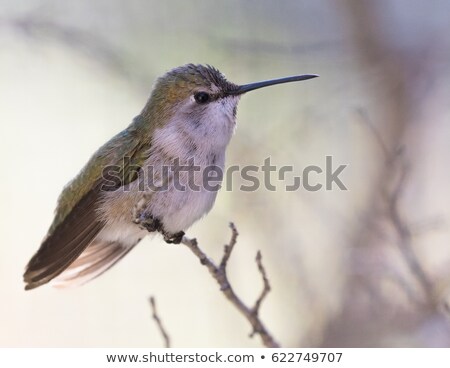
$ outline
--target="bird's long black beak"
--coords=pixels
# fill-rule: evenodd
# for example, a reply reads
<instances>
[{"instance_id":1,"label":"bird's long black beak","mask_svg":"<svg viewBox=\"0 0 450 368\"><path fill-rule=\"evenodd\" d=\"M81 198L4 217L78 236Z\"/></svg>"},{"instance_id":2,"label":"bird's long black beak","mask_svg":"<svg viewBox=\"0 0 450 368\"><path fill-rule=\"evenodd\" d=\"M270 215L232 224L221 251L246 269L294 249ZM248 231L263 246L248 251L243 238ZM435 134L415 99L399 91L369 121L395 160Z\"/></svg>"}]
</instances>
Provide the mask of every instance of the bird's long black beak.
<instances>
[{"instance_id":1,"label":"bird's long black beak","mask_svg":"<svg viewBox=\"0 0 450 368\"><path fill-rule=\"evenodd\" d=\"M310 74L303 75L293 76L275 79L252 83L238 86L237 88L233 90L228 92L228 94L233 95L240 95L250 91L269 86L286 83L306 80L318 77L318 75Z\"/></svg>"}]
</instances>

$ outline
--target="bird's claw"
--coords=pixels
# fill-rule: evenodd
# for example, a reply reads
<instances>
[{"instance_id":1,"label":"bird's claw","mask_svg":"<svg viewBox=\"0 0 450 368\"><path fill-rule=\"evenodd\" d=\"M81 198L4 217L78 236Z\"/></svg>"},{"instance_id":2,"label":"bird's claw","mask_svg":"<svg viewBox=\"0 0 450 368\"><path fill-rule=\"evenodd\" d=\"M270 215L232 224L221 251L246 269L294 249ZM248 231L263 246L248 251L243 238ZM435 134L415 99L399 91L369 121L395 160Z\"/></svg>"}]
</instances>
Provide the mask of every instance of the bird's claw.
<instances>
[{"instance_id":1,"label":"bird's claw","mask_svg":"<svg viewBox=\"0 0 450 368\"><path fill-rule=\"evenodd\" d=\"M161 231L163 229L161 221L157 218L152 217L154 216L142 214L140 216L135 219L134 218L134 223L138 224L141 228L150 232Z\"/></svg>"},{"instance_id":2,"label":"bird's claw","mask_svg":"<svg viewBox=\"0 0 450 368\"><path fill-rule=\"evenodd\" d=\"M182 231L177 232L172 234L164 230L164 227L160 219L152 216L152 215L145 212L141 212L135 209L133 222L141 227L141 228L150 232L160 232L163 236L166 243L171 244L180 244L185 233Z\"/></svg>"},{"instance_id":3,"label":"bird's claw","mask_svg":"<svg viewBox=\"0 0 450 368\"><path fill-rule=\"evenodd\" d=\"M170 234L166 232L163 232L164 239L166 243L171 244L180 244L185 233L182 231L172 234Z\"/></svg>"}]
</instances>

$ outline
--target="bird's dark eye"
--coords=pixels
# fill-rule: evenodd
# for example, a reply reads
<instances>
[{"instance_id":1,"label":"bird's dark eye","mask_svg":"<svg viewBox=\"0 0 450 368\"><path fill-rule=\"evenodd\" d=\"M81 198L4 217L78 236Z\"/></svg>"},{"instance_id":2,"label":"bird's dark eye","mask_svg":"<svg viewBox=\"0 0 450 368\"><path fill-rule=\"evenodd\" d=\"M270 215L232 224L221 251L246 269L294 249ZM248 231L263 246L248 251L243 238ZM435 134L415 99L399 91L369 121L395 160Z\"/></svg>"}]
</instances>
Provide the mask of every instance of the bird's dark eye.
<instances>
[{"instance_id":1,"label":"bird's dark eye","mask_svg":"<svg viewBox=\"0 0 450 368\"><path fill-rule=\"evenodd\" d=\"M208 93L204 92L199 92L194 95L194 97L195 101L200 104L204 104L210 101L210 96Z\"/></svg>"}]
</instances>

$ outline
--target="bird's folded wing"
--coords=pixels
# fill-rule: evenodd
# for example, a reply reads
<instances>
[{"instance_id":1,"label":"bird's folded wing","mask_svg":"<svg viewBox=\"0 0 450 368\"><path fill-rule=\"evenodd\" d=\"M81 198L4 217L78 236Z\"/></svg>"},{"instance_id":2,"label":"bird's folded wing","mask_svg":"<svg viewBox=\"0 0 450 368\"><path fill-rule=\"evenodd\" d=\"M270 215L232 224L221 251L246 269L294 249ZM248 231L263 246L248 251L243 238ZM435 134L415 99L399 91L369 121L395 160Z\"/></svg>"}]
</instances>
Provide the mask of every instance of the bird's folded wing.
<instances>
[{"instance_id":1,"label":"bird's folded wing","mask_svg":"<svg viewBox=\"0 0 450 368\"><path fill-rule=\"evenodd\" d=\"M93 241L104 226L97 213L98 203L103 198L101 193L105 190L115 190L136 180L140 173L135 169L140 167L148 156L150 142L141 139L141 130L145 123L142 116L137 116L129 127L117 135L98 150L92 157L78 176L67 185L60 196L54 220L47 235L36 254L32 258L28 264L24 275L25 289L33 289L48 282L60 274L74 262ZM113 169L119 180L105 189L106 180L104 173L107 168Z\"/></svg>"},{"instance_id":2,"label":"bird's folded wing","mask_svg":"<svg viewBox=\"0 0 450 368\"><path fill-rule=\"evenodd\" d=\"M33 257L28 264L24 276L24 280L26 284L25 289L32 289L48 282L62 272L73 262L77 259L80 255L89 245L104 226L98 219L96 212L96 204L100 196L100 185L96 185L93 189L84 195L65 218L43 242L37 253Z\"/></svg>"}]
</instances>

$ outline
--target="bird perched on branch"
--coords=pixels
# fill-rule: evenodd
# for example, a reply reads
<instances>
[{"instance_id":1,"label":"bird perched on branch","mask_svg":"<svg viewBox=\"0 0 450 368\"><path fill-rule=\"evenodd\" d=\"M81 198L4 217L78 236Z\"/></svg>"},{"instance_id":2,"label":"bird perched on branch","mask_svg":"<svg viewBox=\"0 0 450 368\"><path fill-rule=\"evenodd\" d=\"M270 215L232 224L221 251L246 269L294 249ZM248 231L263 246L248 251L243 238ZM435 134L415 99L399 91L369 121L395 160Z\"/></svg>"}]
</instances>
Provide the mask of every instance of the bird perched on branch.
<instances>
[{"instance_id":1,"label":"bird perched on branch","mask_svg":"<svg viewBox=\"0 0 450 368\"><path fill-rule=\"evenodd\" d=\"M59 198L53 223L37 252L28 263L24 276L25 288L32 289L50 282L57 286L79 285L100 275L119 261L148 233L161 233L167 243L179 243L186 229L208 212L213 207L219 185L205 185L205 171L223 171L225 159L225 151L235 129L237 105L242 94L256 89L277 84L314 78L317 75L302 75L242 85L231 83L216 69L210 66L188 64L171 70L157 80L148 101L142 111L129 126L97 150L82 170L64 189Z\"/></svg>"}]
</instances>

